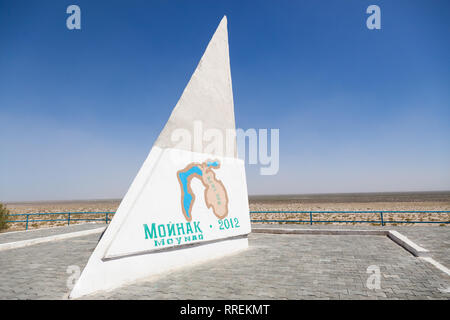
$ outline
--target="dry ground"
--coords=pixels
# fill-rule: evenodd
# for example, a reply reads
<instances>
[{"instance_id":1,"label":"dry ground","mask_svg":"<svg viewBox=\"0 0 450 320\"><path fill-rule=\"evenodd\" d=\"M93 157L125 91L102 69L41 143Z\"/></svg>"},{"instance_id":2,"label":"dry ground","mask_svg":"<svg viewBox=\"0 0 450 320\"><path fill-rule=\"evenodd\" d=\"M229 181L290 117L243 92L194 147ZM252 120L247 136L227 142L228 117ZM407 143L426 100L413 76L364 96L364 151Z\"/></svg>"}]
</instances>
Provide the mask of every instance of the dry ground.
<instances>
[{"instance_id":1,"label":"dry ground","mask_svg":"<svg viewBox=\"0 0 450 320\"><path fill-rule=\"evenodd\" d=\"M348 194L289 195L249 196L250 211L378 211L402 211L406 210L415 211L425 210L450 211L450 192L404 192L402 193L372 193ZM115 212L120 202L117 198L110 200L89 200L7 203L7 207L14 213L33 213L40 212L44 213L65 212ZM384 214L384 219L388 221L450 221L450 213L399 213ZM313 220L347 220L351 221L358 220L380 220L380 214L354 213L313 213ZM251 213L252 219L298 220L309 220L309 214L293 213ZM39 228L67 224L67 222L29 222L29 228ZM66 215L48 215L31 218L30 219L67 219ZM102 219L106 218L104 214L94 215L72 215L71 218L81 218L85 217ZM7 231L21 230L25 228L25 223L13 223ZM71 224L80 222L71 220Z\"/></svg>"}]
</instances>

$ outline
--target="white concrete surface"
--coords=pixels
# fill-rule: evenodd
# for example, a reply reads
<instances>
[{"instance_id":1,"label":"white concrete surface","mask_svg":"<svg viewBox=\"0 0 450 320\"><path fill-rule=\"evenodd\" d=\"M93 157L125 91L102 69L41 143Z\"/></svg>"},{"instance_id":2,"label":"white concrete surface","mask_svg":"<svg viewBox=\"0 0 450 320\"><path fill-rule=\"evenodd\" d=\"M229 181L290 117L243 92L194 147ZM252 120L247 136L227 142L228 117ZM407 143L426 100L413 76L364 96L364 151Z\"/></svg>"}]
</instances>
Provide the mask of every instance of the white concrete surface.
<instances>
[{"instance_id":1,"label":"white concrete surface","mask_svg":"<svg viewBox=\"0 0 450 320\"><path fill-rule=\"evenodd\" d=\"M85 230L76 232L59 234L45 237L41 237L30 239L0 244L0 251L20 248L34 245L49 242L68 239L72 238L81 237L93 234L100 233L104 231L105 227L95 228L97 229Z\"/></svg>"}]
</instances>

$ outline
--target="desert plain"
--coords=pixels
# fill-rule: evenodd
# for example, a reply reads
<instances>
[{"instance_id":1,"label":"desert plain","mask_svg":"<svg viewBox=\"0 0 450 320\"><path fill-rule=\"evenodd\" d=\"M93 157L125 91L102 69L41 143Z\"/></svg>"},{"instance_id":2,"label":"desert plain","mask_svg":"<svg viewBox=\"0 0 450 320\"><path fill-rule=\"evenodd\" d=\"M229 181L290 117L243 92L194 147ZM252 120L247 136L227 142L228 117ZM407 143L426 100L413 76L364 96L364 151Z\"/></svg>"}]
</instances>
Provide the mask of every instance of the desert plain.
<instances>
[{"instance_id":1,"label":"desert plain","mask_svg":"<svg viewBox=\"0 0 450 320\"><path fill-rule=\"evenodd\" d=\"M313 212L312 216L314 223L333 224L354 224L358 221L372 221L366 224L380 224L380 211L417 211L419 212L389 213L383 212L383 220L394 225L401 221L403 225L410 225L412 221L424 222L428 221L439 222L436 226L446 226L445 222L450 222L450 212L433 213L420 211L450 211L450 191L438 191L436 192L402 192L368 193L318 194L288 195L255 195L249 196L249 205L251 213L251 219L256 223L268 220L272 223L302 223L297 221L305 221L304 223L310 223L311 216L309 212ZM71 212L71 224L88 222L81 219L86 218L104 220L106 216L104 212L109 212L108 219L112 217L111 212L115 212L120 203L120 199L101 199L95 200L42 201L36 202L11 202L6 204L12 214L41 213L62 213L55 215L29 215L29 229L46 227L67 225L67 214L61 214ZM7 231L23 230L26 223L10 223ZM11 220L25 220L25 216L11 216ZM102 212L97 214L81 214L77 212ZM45 222L36 220L48 220L50 219L62 221ZM375 212L357 212L353 211L377 211ZM285 211L305 211L294 213ZM418 225L426 225L429 223L419 223Z\"/></svg>"}]
</instances>

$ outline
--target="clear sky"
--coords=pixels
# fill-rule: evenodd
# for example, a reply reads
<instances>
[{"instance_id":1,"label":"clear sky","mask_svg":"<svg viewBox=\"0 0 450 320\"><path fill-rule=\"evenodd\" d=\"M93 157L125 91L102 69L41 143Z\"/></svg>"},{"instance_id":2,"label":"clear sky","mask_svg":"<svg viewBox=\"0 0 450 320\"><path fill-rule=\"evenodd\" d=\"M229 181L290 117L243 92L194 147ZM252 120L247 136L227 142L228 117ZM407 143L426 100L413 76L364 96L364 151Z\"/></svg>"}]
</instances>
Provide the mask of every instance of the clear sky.
<instances>
[{"instance_id":1,"label":"clear sky","mask_svg":"<svg viewBox=\"0 0 450 320\"><path fill-rule=\"evenodd\" d=\"M223 1L197 0L102 1L98 0L0 0L0 201L119 198L124 195L186 85L222 16L227 14L231 65L237 126L241 128L280 128L280 170L276 176L259 176L259 166L247 165L249 194L450 190L450 1L319 0ZM75 3L81 7L81 30L70 31L66 27L66 7ZM369 30L366 26L366 7L375 3L381 7L381 30Z\"/></svg>"}]
</instances>

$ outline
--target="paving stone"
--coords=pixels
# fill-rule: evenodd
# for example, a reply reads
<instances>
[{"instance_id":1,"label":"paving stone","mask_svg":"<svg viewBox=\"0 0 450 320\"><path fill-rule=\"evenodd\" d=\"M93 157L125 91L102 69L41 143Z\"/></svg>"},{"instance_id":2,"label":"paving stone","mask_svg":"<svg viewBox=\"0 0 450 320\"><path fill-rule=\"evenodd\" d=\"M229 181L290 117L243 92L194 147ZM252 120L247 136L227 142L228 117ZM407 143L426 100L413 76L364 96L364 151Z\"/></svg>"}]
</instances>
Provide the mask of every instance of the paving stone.
<instances>
[{"instance_id":1,"label":"paving stone","mask_svg":"<svg viewBox=\"0 0 450 320\"><path fill-rule=\"evenodd\" d=\"M10 232L6 232L0 233L0 244L25 240L61 234L72 232L75 232L87 230L94 229L106 226L106 224L96 223L86 223L82 224L79 224L67 226L46 228L40 229L36 229L24 231ZM101 235L99 234L97 238Z\"/></svg>"},{"instance_id":2,"label":"paving stone","mask_svg":"<svg viewBox=\"0 0 450 320\"><path fill-rule=\"evenodd\" d=\"M450 278L428 263L415 257L384 236L259 234L254 233L249 236L250 249L238 254L167 274L154 280L135 283L115 290L85 297L87 299L446 299L450 299L450 294L439 291L450 286ZM98 234L89 236L46 243L28 247L0 252L0 299L63 299L70 290L67 286L67 279L72 274L66 273L68 266L77 265L82 270L98 241ZM410 238L423 239L423 246L438 256L449 255L450 248L440 242L448 243L450 236L446 228L405 227ZM371 290L366 287L366 282L370 274L366 271L369 265L379 266L381 274L381 290ZM69 232L74 232L70 226Z\"/></svg>"}]
</instances>

